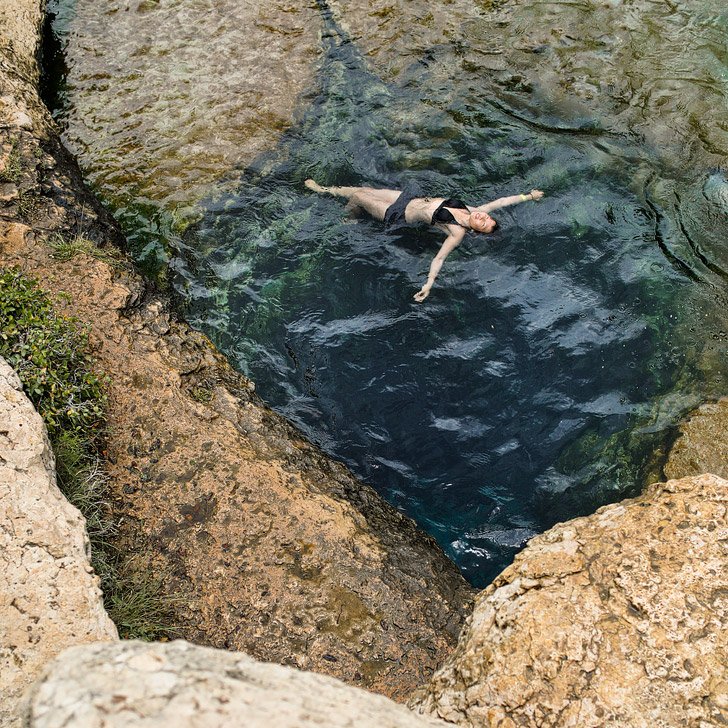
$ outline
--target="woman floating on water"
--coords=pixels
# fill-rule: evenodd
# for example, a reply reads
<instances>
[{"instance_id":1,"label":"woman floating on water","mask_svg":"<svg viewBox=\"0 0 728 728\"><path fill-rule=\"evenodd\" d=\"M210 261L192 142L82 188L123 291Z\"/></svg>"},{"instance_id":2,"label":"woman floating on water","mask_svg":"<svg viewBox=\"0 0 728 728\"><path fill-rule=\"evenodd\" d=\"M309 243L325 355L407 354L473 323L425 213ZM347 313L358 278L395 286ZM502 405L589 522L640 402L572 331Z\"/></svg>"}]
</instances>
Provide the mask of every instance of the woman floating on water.
<instances>
[{"instance_id":1,"label":"woman floating on water","mask_svg":"<svg viewBox=\"0 0 728 728\"><path fill-rule=\"evenodd\" d=\"M470 207L458 199L418 197L405 191L364 187L324 187L309 178L305 183L306 187L317 193L327 193L348 198L347 210L354 214L364 211L374 218L384 222L387 227L397 224L421 222L438 227L448 235L431 264L427 281L418 293L413 296L420 303L427 298L445 259L461 242L467 230L491 234L498 223L489 215L491 211L529 200L537 200L543 197L544 192L534 189L530 193L504 197L476 207Z\"/></svg>"}]
</instances>

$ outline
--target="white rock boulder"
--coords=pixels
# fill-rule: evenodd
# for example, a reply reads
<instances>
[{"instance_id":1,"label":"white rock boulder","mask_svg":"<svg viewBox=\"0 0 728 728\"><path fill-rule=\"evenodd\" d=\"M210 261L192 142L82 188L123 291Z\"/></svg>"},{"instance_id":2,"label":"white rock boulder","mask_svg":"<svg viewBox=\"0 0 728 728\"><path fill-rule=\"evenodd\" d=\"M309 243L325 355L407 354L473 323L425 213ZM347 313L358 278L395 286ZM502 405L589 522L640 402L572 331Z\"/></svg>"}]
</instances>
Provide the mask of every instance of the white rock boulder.
<instances>
[{"instance_id":1,"label":"white rock boulder","mask_svg":"<svg viewBox=\"0 0 728 728\"><path fill-rule=\"evenodd\" d=\"M336 679L277 665L259 662L244 654L196 646L181 640L165 644L134 641L69 648L54 661L32 692L24 719L24 728L228 728L438 728L447 728L445 723L416 715L403 706L388 699L347 685Z\"/></svg>"},{"instance_id":2,"label":"white rock boulder","mask_svg":"<svg viewBox=\"0 0 728 728\"><path fill-rule=\"evenodd\" d=\"M43 422L23 392L17 376L4 360L0 361L0 726L16 725L18 704L25 688L33 682L48 661L68 646L88 642L117 639L117 630L104 610L97 578L91 569L85 522L79 511L68 503L56 485L53 456Z\"/></svg>"}]
</instances>

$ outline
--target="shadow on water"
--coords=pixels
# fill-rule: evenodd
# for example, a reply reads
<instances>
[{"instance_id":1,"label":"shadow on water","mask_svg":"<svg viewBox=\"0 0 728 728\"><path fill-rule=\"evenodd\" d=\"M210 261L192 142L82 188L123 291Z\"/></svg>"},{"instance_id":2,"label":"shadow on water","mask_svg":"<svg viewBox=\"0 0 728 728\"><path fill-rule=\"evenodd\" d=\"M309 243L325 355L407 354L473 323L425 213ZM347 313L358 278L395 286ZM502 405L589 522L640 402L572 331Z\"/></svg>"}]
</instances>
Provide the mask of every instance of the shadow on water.
<instances>
[{"instance_id":1,"label":"shadow on water","mask_svg":"<svg viewBox=\"0 0 728 728\"><path fill-rule=\"evenodd\" d=\"M529 537L557 522L637 491L674 417L694 402L687 394L666 411L654 403L673 388L690 364L673 338L675 318L685 302L694 267L655 244L661 224L657 208L630 190L631 179L624 170L630 142L588 125L568 133L522 121L467 89L443 110L433 103L426 56L415 63L392 85L369 73L356 48L322 7L325 18L324 52L316 91L304 100L302 116L277 147L244 171L237 192L206 203L204 216L183 238L181 252L171 262L171 277L191 322L206 332L254 379L263 398L435 536L476 586L491 581ZM541 186L548 194L544 201L500 212L498 233L487 237L470 234L448 261L429 300L423 306L412 302L443 234L427 229L406 228L386 233L375 220L346 220L340 200L310 194L301 183L309 176L325 184L364 184L399 188L414 181L434 195L457 195L473 203Z\"/></svg>"}]
</instances>

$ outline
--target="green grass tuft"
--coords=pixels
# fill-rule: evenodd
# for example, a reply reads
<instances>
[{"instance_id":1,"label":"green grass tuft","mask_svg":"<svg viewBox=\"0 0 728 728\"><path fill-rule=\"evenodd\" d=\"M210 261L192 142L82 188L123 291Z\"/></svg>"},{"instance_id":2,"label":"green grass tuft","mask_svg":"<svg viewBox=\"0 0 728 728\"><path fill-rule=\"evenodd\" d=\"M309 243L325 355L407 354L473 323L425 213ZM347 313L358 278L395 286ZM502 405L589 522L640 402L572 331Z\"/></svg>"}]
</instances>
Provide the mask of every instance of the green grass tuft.
<instances>
[{"instance_id":1,"label":"green grass tuft","mask_svg":"<svg viewBox=\"0 0 728 728\"><path fill-rule=\"evenodd\" d=\"M18 183L22 174L21 157L20 149L18 143L14 142L11 150L5 162L5 166L0 172L0 182Z\"/></svg>"},{"instance_id":2,"label":"green grass tuft","mask_svg":"<svg viewBox=\"0 0 728 728\"><path fill-rule=\"evenodd\" d=\"M106 609L123 637L149 640L166 638L172 633L170 612L174 600L162 594L163 576L157 575L146 579L131 576L128 560L112 543L117 530L112 515L108 478L103 469L99 451L104 433L105 379L94 372L88 350L88 334L76 320L56 313L47 295L35 282L15 270L0 270L0 354L18 373L26 393L45 421L55 454L58 484L65 496L86 518L92 554L92 564L101 581Z\"/></svg>"},{"instance_id":3,"label":"green grass tuft","mask_svg":"<svg viewBox=\"0 0 728 728\"><path fill-rule=\"evenodd\" d=\"M53 233L46 238L46 242L53 250L52 256L59 261L68 261L78 254L83 253L102 261L116 268L129 267L120 253L114 249L99 248L94 242L80 235L72 237L65 236L58 233Z\"/></svg>"},{"instance_id":4,"label":"green grass tuft","mask_svg":"<svg viewBox=\"0 0 728 728\"><path fill-rule=\"evenodd\" d=\"M88 336L76 320L56 314L47 296L38 288L37 283L14 270L0 271L0 353L17 372L29 397L45 421L52 439L62 431L82 433L93 444L102 429L105 399L103 379L93 372L91 359L87 352Z\"/></svg>"}]
</instances>

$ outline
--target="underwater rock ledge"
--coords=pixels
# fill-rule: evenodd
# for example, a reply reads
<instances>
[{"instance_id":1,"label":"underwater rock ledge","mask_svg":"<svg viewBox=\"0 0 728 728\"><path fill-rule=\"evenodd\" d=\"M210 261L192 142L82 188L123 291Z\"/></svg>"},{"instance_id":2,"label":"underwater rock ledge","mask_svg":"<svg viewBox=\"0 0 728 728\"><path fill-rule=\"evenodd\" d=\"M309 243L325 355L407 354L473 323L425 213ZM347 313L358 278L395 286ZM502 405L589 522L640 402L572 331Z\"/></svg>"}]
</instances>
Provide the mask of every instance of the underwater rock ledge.
<instances>
[{"instance_id":1,"label":"underwater rock ledge","mask_svg":"<svg viewBox=\"0 0 728 728\"><path fill-rule=\"evenodd\" d=\"M59 309L88 325L95 363L110 377L106 461L120 527L118 546L135 554L138 571L162 576L166 593L172 594L176 635L201 644L244 651L257 658L321 672L400 699L427 679L454 646L473 592L433 539L303 438L295 428L260 402L247 379L233 370L208 339L174 317L166 301L140 277L116 247L122 240L116 224L84 186L77 165L59 143L54 125L37 92L39 74L35 56L44 12L40 0L0 0L0 174L0 267L16 266L56 296ZM55 254L59 241L78 252L65 261Z\"/></svg>"}]
</instances>

